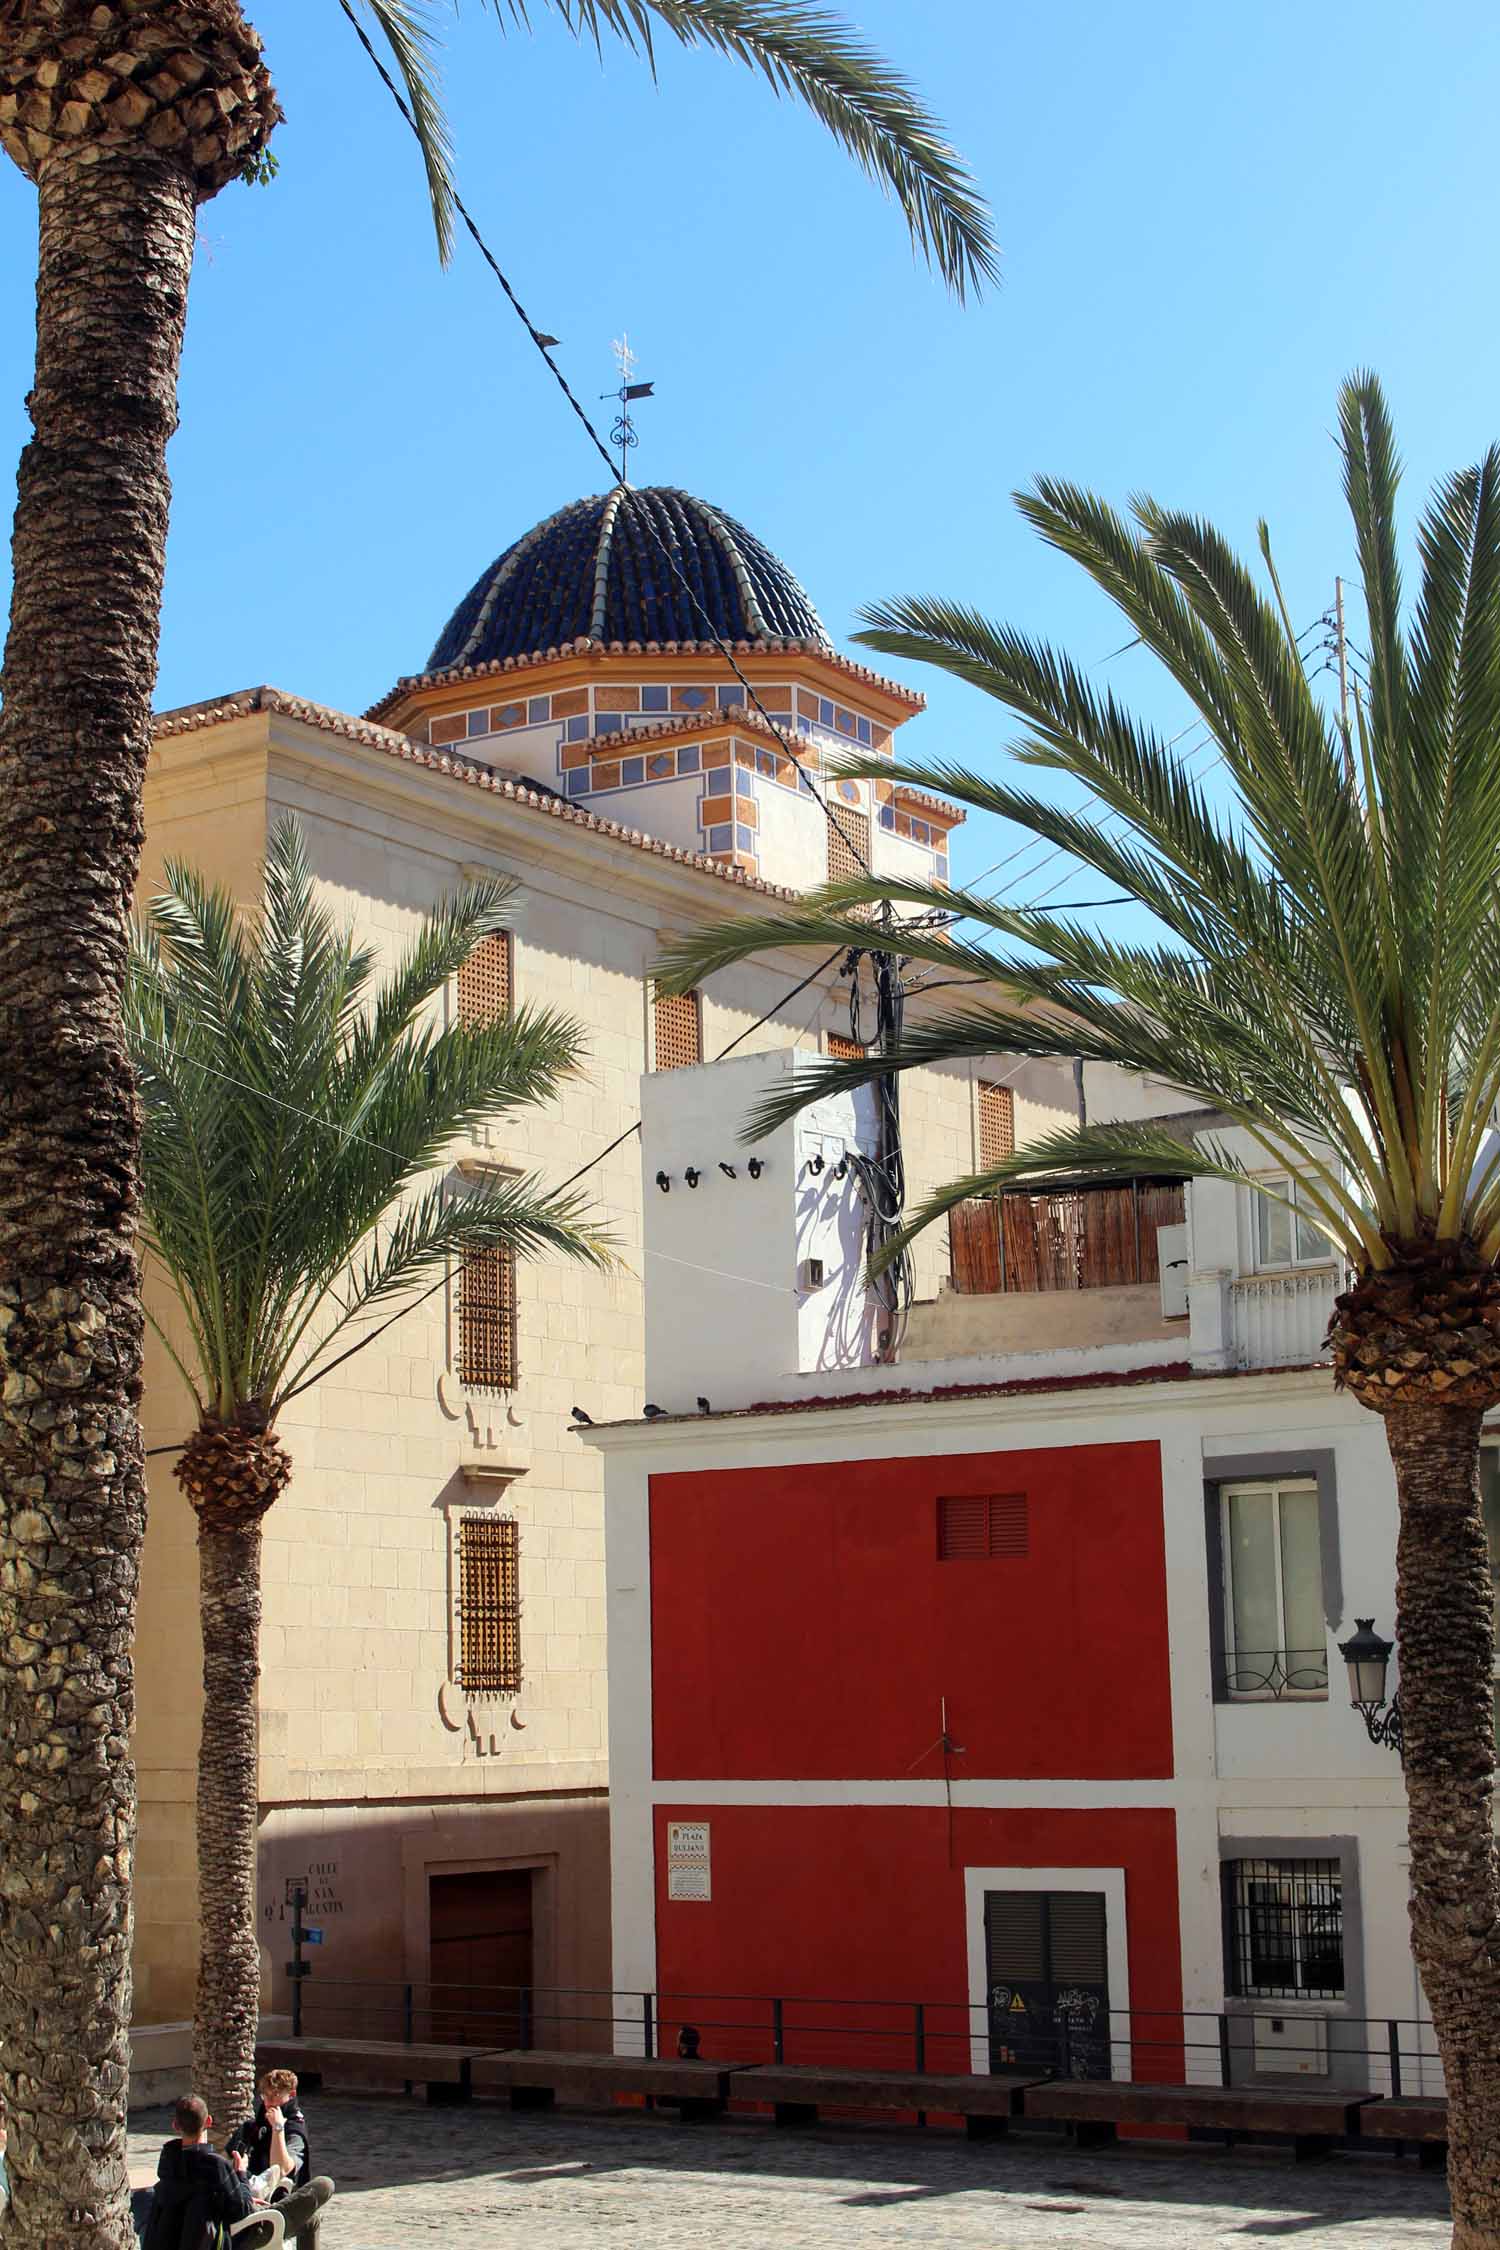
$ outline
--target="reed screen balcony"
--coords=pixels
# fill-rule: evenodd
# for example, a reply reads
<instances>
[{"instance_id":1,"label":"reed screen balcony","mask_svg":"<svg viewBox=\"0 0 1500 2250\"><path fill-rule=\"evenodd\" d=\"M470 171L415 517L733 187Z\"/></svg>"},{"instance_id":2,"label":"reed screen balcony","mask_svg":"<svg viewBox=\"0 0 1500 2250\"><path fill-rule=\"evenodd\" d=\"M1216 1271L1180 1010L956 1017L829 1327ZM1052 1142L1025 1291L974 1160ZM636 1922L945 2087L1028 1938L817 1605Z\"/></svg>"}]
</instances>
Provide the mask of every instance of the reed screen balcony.
<instances>
[{"instance_id":1,"label":"reed screen balcony","mask_svg":"<svg viewBox=\"0 0 1500 2250\"><path fill-rule=\"evenodd\" d=\"M1009 1191L998 1197L960 1204L950 1214L951 1287L960 1295L1043 1294L1160 1283L1157 1229L1185 1221L1185 1185L1155 1179L1043 1192Z\"/></svg>"}]
</instances>

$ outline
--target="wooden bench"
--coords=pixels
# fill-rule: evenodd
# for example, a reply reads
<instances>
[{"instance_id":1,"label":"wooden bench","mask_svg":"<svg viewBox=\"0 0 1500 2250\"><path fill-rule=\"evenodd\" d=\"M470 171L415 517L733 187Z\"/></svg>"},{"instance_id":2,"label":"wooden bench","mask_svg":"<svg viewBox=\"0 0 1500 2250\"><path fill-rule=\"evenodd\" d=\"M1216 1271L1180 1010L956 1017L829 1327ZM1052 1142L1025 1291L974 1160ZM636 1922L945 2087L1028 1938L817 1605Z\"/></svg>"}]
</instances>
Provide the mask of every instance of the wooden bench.
<instances>
[{"instance_id":1,"label":"wooden bench","mask_svg":"<svg viewBox=\"0 0 1500 2250\"><path fill-rule=\"evenodd\" d=\"M710 2060L542 2050L501 2050L475 2055L469 2081L476 2092L507 2092L512 2109L551 2108L558 2098L604 2107L620 2094L644 2095L675 2106L686 2121L722 2114L735 2064Z\"/></svg>"},{"instance_id":2,"label":"wooden bench","mask_svg":"<svg viewBox=\"0 0 1500 2250\"><path fill-rule=\"evenodd\" d=\"M1368 2105L1360 2111L1359 2130L1362 2135L1414 2144L1420 2161L1424 2166L1437 2167L1446 2161L1447 2131L1447 2102L1445 2097L1412 2097L1394 2096Z\"/></svg>"},{"instance_id":3,"label":"wooden bench","mask_svg":"<svg viewBox=\"0 0 1500 2250\"><path fill-rule=\"evenodd\" d=\"M1001 2076L772 2065L735 2068L730 2080L730 2098L771 2105L775 2124L786 2127L815 2124L821 2108L881 2109L963 2116L971 2139L1003 2134L1010 2120L1020 2115L1025 2081Z\"/></svg>"},{"instance_id":4,"label":"wooden bench","mask_svg":"<svg viewBox=\"0 0 1500 2250\"><path fill-rule=\"evenodd\" d=\"M298 2073L299 2089L313 2091L325 2082L423 2085L429 2104L469 2100L471 2064L482 2048L327 2037L271 2039L257 2045L257 2077L272 2067L284 2066Z\"/></svg>"},{"instance_id":5,"label":"wooden bench","mask_svg":"<svg viewBox=\"0 0 1500 2250\"><path fill-rule=\"evenodd\" d=\"M1362 2129L1361 2121L1376 2097L1368 2091L1339 2088L1315 2091L1087 2080L1056 2080L1024 2089L1023 2108L1026 2119L1064 2122L1074 2127L1079 2146L1113 2143L1122 2125L1174 2125L1222 2132L1230 2139L1242 2134L1261 2134L1291 2139L1295 2157L1302 2160L1326 2154L1334 2141Z\"/></svg>"}]
</instances>

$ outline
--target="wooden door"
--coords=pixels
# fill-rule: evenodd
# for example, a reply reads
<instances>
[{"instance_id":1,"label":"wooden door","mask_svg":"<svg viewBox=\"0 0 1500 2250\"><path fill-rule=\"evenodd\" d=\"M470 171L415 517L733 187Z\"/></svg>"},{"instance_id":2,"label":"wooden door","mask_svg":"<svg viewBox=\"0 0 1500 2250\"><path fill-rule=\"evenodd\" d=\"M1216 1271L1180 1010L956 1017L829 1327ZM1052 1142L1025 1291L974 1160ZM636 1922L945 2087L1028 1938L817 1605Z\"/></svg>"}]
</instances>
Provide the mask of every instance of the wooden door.
<instances>
[{"instance_id":1,"label":"wooden door","mask_svg":"<svg viewBox=\"0 0 1500 2250\"><path fill-rule=\"evenodd\" d=\"M530 1996L534 1975L531 1869L438 1874L429 1877L432 2037L452 2043L503 2048L521 2043L524 2019L533 2020Z\"/></svg>"}]
</instances>

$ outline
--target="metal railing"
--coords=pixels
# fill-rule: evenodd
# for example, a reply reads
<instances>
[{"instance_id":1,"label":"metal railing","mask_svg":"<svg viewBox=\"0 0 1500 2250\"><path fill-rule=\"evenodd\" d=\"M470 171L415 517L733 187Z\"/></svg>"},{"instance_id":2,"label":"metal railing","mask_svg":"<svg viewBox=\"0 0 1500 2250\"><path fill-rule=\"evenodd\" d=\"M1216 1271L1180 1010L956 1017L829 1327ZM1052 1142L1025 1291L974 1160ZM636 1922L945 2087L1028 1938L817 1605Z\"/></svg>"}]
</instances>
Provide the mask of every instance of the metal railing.
<instances>
[{"instance_id":1,"label":"metal railing","mask_svg":"<svg viewBox=\"0 0 1500 2250\"><path fill-rule=\"evenodd\" d=\"M1354 2017L1329 2004L1234 1999L1219 2010L1178 2011L1081 2005L1076 1991L1025 2004L1021 2014L967 2001L639 1991L326 1978L320 1974L304 1984L297 2016L301 2036L491 2049L557 2048L653 2057L677 2054L685 2031L691 2052L744 2066L775 2063L946 2074L997 2072L1171 2084L1348 2086L1377 2094L1439 2096L1444 2088L1433 2030L1427 2019Z\"/></svg>"},{"instance_id":2,"label":"metal railing","mask_svg":"<svg viewBox=\"0 0 1500 2250\"><path fill-rule=\"evenodd\" d=\"M1307 1364L1328 1358L1326 1338L1335 1296L1348 1284L1343 1271L1335 1265L1238 1276L1230 1283L1230 1314L1235 1364L1248 1367Z\"/></svg>"}]
</instances>

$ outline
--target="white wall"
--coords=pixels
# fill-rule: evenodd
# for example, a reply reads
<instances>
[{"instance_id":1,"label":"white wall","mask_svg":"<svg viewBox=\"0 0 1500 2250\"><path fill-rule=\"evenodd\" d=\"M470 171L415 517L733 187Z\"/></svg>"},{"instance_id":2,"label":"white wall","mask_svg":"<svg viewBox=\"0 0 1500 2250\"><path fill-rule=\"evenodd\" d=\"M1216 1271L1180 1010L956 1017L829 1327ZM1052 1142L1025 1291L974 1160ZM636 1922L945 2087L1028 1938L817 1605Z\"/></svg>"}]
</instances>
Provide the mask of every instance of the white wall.
<instances>
[{"instance_id":1,"label":"white wall","mask_svg":"<svg viewBox=\"0 0 1500 2250\"><path fill-rule=\"evenodd\" d=\"M837 1177L847 1151L874 1149L873 1090L822 1100L751 1147L740 1138L749 1114L767 1095L817 1066L815 1057L786 1049L649 1075L641 1081L647 1399L670 1412L692 1413L700 1393L720 1408L752 1404L801 1371L865 1366L874 1356L875 1312L862 1278L864 1210L853 1167ZM816 1291L807 1285L806 1260L821 1259L825 1281ZM660 1172L672 1183L665 1193L656 1182Z\"/></svg>"}]
</instances>

